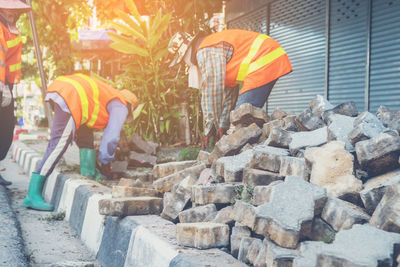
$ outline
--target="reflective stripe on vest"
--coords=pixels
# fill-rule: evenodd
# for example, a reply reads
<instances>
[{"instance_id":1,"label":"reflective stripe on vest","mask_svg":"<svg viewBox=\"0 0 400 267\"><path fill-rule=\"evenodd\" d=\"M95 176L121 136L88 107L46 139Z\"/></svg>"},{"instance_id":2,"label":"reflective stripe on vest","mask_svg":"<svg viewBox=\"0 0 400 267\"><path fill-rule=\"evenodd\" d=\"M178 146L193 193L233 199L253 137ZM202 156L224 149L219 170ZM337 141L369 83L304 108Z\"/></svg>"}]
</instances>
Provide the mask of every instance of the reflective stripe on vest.
<instances>
[{"instance_id":1,"label":"reflective stripe on vest","mask_svg":"<svg viewBox=\"0 0 400 267\"><path fill-rule=\"evenodd\" d=\"M11 65L9 66L9 70L10 72L14 72L20 70L21 68L21 63L16 63L18 64Z\"/></svg>"},{"instance_id":2,"label":"reflective stripe on vest","mask_svg":"<svg viewBox=\"0 0 400 267\"><path fill-rule=\"evenodd\" d=\"M242 83L247 75L259 69L272 62L276 59L285 54L286 54L284 50L280 47L265 55L255 61L250 63L254 57L264 41L265 40L272 37L262 34L260 34L253 42L249 52L245 59L242 62L239 69L236 80L237 83Z\"/></svg>"},{"instance_id":3,"label":"reflective stripe on vest","mask_svg":"<svg viewBox=\"0 0 400 267\"><path fill-rule=\"evenodd\" d=\"M249 67L248 73L251 73L272 62L273 61L286 53L282 47L279 47L274 50L266 55L265 55L254 62L250 64L250 69Z\"/></svg>"},{"instance_id":4,"label":"reflective stripe on vest","mask_svg":"<svg viewBox=\"0 0 400 267\"><path fill-rule=\"evenodd\" d=\"M87 124L87 126L92 127L95 123L98 117L99 109L100 109L99 96L99 92L98 85L90 78L84 75L80 74L76 74L76 76L78 76L87 81L88 81L92 88L93 92L94 109L90 120Z\"/></svg>"},{"instance_id":5,"label":"reflective stripe on vest","mask_svg":"<svg viewBox=\"0 0 400 267\"><path fill-rule=\"evenodd\" d=\"M7 41L7 47L10 48L16 47L18 45L22 42L22 39L20 35L18 35L15 39Z\"/></svg>"},{"instance_id":6,"label":"reflective stripe on vest","mask_svg":"<svg viewBox=\"0 0 400 267\"><path fill-rule=\"evenodd\" d=\"M82 115L81 124L85 124L88 119L88 113L89 105L87 96L85 90L80 83L72 79L65 77L60 77L55 80L63 81L69 83L74 86L78 93L81 101L81 105Z\"/></svg>"},{"instance_id":7,"label":"reflective stripe on vest","mask_svg":"<svg viewBox=\"0 0 400 267\"><path fill-rule=\"evenodd\" d=\"M264 41L270 37L266 35L260 34L253 42L250 49L248 54L243 60L241 63L236 80L236 81L241 83L247 75L250 67L250 63L251 61L254 57Z\"/></svg>"}]
</instances>

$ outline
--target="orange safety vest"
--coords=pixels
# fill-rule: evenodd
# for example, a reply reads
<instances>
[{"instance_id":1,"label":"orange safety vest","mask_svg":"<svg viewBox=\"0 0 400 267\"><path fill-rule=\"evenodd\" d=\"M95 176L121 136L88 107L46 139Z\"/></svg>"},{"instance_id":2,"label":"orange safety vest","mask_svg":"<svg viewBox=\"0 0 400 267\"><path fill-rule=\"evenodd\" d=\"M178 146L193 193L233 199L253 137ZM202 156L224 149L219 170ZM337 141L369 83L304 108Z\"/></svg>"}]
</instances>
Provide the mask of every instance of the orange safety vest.
<instances>
[{"instance_id":1,"label":"orange safety vest","mask_svg":"<svg viewBox=\"0 0 400 267\"><path fill-rule=\"evenodd\" d=\"M239 84L242 84L240 94L264 85L292 71L291 63L286 53L277 41L266 35L250 31L235 29L230 29L208 35L200 44L198 50L207 47L214 46L222 42L226 42L233 46L233 53L231 59L226 65L226 73L225 84L230 87L234 87Z\"/></svg>"},{"instance_id":2,"label":"orange safety vest","mask_svg":"<svg viewBox=\"0 0 400 267\"><path fill-rule=\"evenodd\" d=\"M47 92L56 92L63 98L70 111L75 123L75 129L78 130L81 125L86 124L89 128L98 129L102 129L106 127L109 117L107 106L110 101L114 99L118 99L122 103L127 106L127 103L120 92L101 80L81 74L73 74L75 75L61 76L59 77L51 83L47 89Z\"/></svg>"},{"instance_id":3,"label":"orange safety vest","mask_svg":"<svg viewBox=\"0 0 400 267\"><path fill-rule=\"evenodd\" d=\"M0 22L1 30L2 33L0 38L4 38L0 44L4 49L4 56L5 72L5 76L9 84L16 84L20 82L21 78L21 64L22 44L21 35L11 33L7 27ZM3 73L0 69L0 75ZM0 60L2 57L0 54Z\"/></svg>"}]
</instances>

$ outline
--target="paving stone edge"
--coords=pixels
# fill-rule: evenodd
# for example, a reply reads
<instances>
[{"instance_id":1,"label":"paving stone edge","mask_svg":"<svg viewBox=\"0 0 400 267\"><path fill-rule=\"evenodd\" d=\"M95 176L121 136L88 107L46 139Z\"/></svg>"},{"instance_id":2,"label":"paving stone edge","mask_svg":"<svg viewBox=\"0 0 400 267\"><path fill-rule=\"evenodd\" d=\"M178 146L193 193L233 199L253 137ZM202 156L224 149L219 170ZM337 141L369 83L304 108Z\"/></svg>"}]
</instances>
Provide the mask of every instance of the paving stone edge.
<instances>
[{"instance_id":1,"label":"paving stone edge","mask_svg":"<svg viewBox=\"0 0 400 267\"><path fill-rule=\"evenodd\" d=\"M65 218L86 246L95 254L97 259L102 266L166 266L170 267L193 266L206 266L193 260L191 256L180 252L178 248L170 244L145 228L132 216L122 218L99 215L98 202L102 199L111 198L111 190L102 186L94 181L76 178L74 175L64 174L56 167L52 174L47 178L43 191L44 199L55 206L54 212L65 212ZM21 168L23 168L29 178L31 173L42 156L22 142L14 141L12 148L12 157ZM232 257L237 264L242 265Z\"/></svg>"}]
</instances>

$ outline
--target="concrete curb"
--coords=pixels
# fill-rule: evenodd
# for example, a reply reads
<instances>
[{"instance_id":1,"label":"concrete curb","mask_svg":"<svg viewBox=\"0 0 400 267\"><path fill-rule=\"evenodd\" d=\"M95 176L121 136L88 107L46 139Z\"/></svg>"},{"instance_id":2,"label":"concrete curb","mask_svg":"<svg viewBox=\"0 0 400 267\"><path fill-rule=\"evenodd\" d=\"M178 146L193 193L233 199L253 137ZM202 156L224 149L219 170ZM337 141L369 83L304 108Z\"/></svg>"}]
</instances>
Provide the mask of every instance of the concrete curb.
<instances>
[{"instance_id":1,"label":"concrete curb","mask_svg":"<svg viewBox=\"0 0 400 267\"><path fill-rule=\"evenodd\" d=\"M78 174L64 174L56 167L52 174L47 178L43 191L45 200L55 206L55 212L65 211L65 218L88 248L97 255L97 259L102 266L126 266L167 267L224 266L246 266L228 254L218 249L200 250L182 247L177 244L175 237L175 224L155 215L139 216L129 216L122 218L100 215L98 204L99 200L111 198L111 189L104 186L94 181L86 179ZM22 167L29 177L31 172L35 169L37 163L42 156L21 142L15 141L12 148L12 158Z\"/></svg>"}]
</instances>

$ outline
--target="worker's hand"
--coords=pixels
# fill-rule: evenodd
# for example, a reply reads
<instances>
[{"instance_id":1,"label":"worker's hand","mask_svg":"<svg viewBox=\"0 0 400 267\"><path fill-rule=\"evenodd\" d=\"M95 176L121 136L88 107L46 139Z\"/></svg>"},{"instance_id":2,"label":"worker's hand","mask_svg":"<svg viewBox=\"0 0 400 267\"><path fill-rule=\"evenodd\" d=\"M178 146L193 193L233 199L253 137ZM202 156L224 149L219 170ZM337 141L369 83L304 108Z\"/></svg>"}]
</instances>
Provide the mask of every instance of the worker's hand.
<instances>
[{"instance_id":1,"label":"worker's hand","mask_svg":"<svg viewBox=\"0 0 400 267\"><path fill-rule=\"evenodd\" d=\"M111 171L111 163L105 164L104 165L98 157L96 160L96 167L99 172L108 179L110 179L112 178Z\"/></svg>"},{"instance_id":2,"label":"worker's hand","mask_svg":"<svg viewBox=\"0 0 400 267\"><path fill-rule=\"evenodd\" d=\"M1 96L1 103L0 101L1 107L6 107L10 105L12 100L12 95L10 90L8 86L6 85L2 87L2 92L0 92Z\"/></svg>"},{"instance_id":3,"label":"worker's hand","mask_svg":"<svg viewBox=\"0 0 400 267\"><path fill-rule=\"evenodd\" d=\"M112 177L111 172L111 164L109 163L107 164L101 164L100 172L109 179L113 178Z\"/></svg>"}]
</instances>

